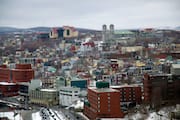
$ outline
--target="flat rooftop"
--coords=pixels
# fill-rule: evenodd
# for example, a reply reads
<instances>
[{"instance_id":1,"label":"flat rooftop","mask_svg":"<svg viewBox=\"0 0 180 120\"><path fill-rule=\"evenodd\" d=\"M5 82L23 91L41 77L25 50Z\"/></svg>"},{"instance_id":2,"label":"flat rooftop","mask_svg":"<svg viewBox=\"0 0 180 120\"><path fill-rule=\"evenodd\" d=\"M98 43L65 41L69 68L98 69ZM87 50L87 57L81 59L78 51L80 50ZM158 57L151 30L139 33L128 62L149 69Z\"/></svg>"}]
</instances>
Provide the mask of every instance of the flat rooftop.
<instances>
[{"instance_id":1,"label":"flat rooftop","mask_svg":"<svg viewBox=\"0 0 180 120\"><path fill-rule=\"evenodd\" d=\"M172 68L177 68L175 69L179 68L180 70L180 64L172 64Z\"/></svg>"},{"instance_id":2,"label":"flat rooftop","mask_svg":"<svg viewBox=\"0 0 180 120\"><path fill-rule=\"evenodd\" d=\"M130 87L140 87L142 85L138 84L133 84L127 85L129 84L123 84L125 85L112 86L109 87L112 88L117 88Z\"/></svg>"},{"instance_id":3,"label":"flat rooftop","mask_svg":"<svg viewBox=\"0 0 180 120\"><path fill-rule=\"evenodd\" d=\"M68 87L61 87L60 90L70 90L68 91L76 90L80 90L80 88L76 87L66 86Z\"/></svg>"},{"instance_id":4,"label":"flat rooftop","mask_svg":"<svg viewBox=\"0 0 180 120\"><path fill-rule=\"evenodd\" d=\"M4 82L0 82L0 85L16 85L16 83L12 83Z\"/></svg>"},{"instance_id":5,"label":"flat rooftop","mask_svg":"<svg viewBox=\"0 0 180 120\"><path fill-rule=\"evenodd\" d=\"M98 93L109 92L118 92L120 91L110 88L100 88L92 87L87 88L90 89Z\"/></svg>"},{"instance_id":6,"label":"flat rooftop","mask_svg":"<svg viewBox=\"0 0 180 120\"><path fill-rule=\"evenodd\" d=\"M52 89L40 89L40 91L52 92L56 92L58 90Z\"/></svg>"}]
</instances>

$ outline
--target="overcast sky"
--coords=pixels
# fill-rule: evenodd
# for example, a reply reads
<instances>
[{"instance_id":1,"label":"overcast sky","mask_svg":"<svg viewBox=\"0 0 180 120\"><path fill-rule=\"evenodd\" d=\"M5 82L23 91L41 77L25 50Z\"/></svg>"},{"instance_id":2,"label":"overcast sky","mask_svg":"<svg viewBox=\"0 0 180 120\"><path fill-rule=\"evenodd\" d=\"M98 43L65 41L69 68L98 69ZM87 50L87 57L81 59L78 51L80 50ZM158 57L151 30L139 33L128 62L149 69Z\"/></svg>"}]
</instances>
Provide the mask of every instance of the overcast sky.
<instances>
[{"instance_id":1,"label":"overcast sky","mask_svg":"<svg viewBox=\"0 0 180 120\"><path fill-rule=\"evenodd\" d=\"M116 28L120 29L129 28L155 27L169 26L173 27L180 26L180 0L0 0L0 26L9 26L22 28L42 26L46 26L53 27L58 26L69 25L77 27L97 29L101 29L102 24L114 24Z\"/></svg>"}]
</instances>

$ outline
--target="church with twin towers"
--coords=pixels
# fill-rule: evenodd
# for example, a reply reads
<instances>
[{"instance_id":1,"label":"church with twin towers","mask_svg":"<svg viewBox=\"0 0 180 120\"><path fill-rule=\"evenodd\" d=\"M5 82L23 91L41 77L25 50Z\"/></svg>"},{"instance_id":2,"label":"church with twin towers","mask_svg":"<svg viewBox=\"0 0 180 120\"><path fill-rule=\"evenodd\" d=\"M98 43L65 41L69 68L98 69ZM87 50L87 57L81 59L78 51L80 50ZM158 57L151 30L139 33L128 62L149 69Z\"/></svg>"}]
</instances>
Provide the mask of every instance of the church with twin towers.
<instances>
[{"instance_id":1,"label":"church with twin towers","mask_svg":"<svg viewBox=\"0 0 180 120\"><path fill-rule=\"evenodd\" d=\"M104 24L102 27L102 39L105 43L106 42L113 39L114 37L114 25L112 24L109 25L109 30L107 29L107 25Z\"/></svg>"}]
</instances>

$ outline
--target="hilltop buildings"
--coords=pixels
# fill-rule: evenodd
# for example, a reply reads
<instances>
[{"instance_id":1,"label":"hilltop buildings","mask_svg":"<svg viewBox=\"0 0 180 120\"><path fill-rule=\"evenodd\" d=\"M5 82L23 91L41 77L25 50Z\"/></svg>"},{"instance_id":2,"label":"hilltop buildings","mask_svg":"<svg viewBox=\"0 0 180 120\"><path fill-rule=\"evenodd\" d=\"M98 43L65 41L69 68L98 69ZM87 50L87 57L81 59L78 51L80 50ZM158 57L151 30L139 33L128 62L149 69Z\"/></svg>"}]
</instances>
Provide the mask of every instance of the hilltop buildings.
<instances>
[{"instance_id":1,"label":"hilltop buildings","mask_svg":"<svg viewBox=\"0 0 180 120\"><path fill-rule=\"evenodd\" d=\"M64 26L61 28L53 28L49 34L50 38L54 39L61 38L61 39L64 38L65 39L74 38L78 37L79 34L77 30L73 27L68 26Z\"/></svg>"}]
</instances>

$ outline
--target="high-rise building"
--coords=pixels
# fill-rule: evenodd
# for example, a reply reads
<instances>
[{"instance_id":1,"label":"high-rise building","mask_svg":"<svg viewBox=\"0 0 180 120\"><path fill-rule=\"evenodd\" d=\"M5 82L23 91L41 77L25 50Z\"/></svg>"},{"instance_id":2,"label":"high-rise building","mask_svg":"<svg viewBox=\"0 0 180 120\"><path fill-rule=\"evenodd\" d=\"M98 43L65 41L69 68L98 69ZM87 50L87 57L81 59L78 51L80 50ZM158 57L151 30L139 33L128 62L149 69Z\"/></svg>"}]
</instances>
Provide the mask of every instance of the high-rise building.
<instances>
[{"instance_id":1,"label":"high-rise building","mask_svg":"<svg viewBox=\"0 0 180 120\"><path fill-rule=\"evenodd\" d=\"M117 90L110 88L109 87L109 83L107 82L97 82L96 85L96 87L92 87L88 88L88 99L89 100L85 101L84 108L84 114L89 118L92 120L94 120L98 118L122 118L124 115L122 111L121 112L120 103L120 92Z\"/></svg>"},{"instance_id":2,"label":"high-rise building","mask_svg":"<svg viewBox=\"0 0 180 120\"><path fill-rule=\"evenodd\" d=\"M165 103L180 103L180 94L179 96L180 88L180 77L179 75L165 74L146 74L145 73L143 82L144 96L144 102L149 103L154 107L158 106Z\"/></svg>"}]
</instances>

